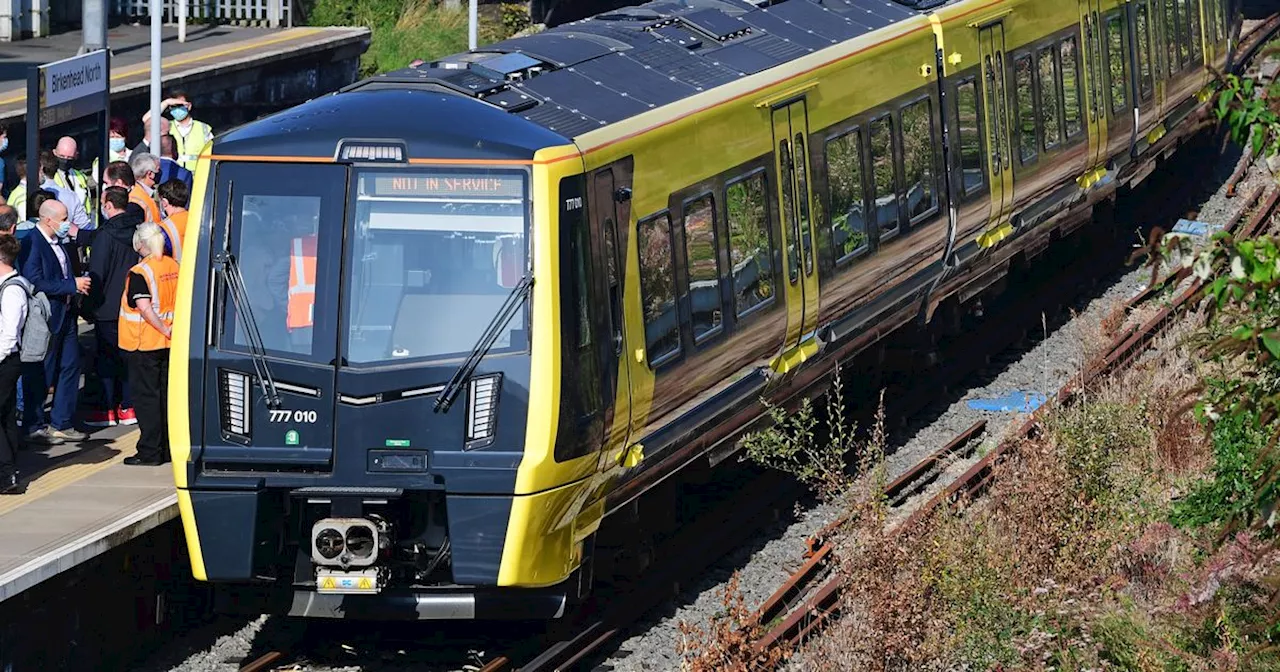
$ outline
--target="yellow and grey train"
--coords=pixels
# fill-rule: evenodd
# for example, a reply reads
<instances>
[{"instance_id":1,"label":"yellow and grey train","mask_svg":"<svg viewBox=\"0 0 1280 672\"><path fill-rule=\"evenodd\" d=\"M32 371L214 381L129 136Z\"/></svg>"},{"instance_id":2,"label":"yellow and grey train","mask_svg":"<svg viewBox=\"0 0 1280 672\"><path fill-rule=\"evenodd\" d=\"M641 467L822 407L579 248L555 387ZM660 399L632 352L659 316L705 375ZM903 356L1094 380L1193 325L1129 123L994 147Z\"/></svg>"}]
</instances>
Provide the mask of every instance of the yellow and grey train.
<instances>
[{"instance_id":1,"label":"yellow and grey train","mask_svg":"<svg viewBox=\"0 0 1280 672\"><path fill-rule=\"evenodd\" d=\"M822 387L831 366L946 301L976 296L1005 273L1015 255L1033 255L1121 188L1139 181L1207 120L1213 69L1228 68L1242 23L1231 0L661 0L614 11L361 82L218 136L199 159L171 353L170 420L174 476L194 575L275 612L314 617L433 619L556 618L589 589L593 539L604 521L682 467L730 450L743 428L762 417L761 397L783 402Z\"/></svg>"}]
</instances>

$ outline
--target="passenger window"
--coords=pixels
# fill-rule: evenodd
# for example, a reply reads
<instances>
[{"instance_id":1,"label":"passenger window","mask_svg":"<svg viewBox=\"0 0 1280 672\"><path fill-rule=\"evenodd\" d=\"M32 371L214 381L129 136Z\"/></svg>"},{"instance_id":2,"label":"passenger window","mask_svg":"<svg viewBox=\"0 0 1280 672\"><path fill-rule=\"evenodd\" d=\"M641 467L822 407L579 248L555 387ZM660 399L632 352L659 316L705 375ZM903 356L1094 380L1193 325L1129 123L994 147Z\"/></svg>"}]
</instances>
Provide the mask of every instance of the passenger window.
<instances>
[{"instance_id":1,"label":"passenger window","mask_svg":"<svg viewBox=\"0 0 1280 672\"><path fill-rule=\"evenodd\" d=\"M1136 8L1137 57L1140 75L1139 80L1141 96L1145 101L1152 95L1153 85L1151 55L1149 32L1150 28L1148 14L1148 8L1145 2Z\"/></svg>"},{"instance_id":2,"label":"passenger window","mask_svg":"<svg viewBox=\"0 0 1280 672\"><path fill-rule=\"evenodd\" d=\"M1043 147L1046 151L1051 150L1059 145L1061 141L1061 130L1059 116L1059 99L1057 87L1058 83L1057 68L1052 48L1041 49L1037 56L1038 64L1038 77L1041 106L1041 125L1043 129Z\"/></svg>"},{"instance_id":3,"label":"passenger window","mask_svg":"<svg viewBox=\"0 0 1280 672\"><path fill-rule=\"evenodd\" d=\"M1080 94L1079 87L1076 41L1076 37L1069 37L1060 44L1060 60L1062 72L1065 132L1068 139L1075 137L1082 131Z\"/></svg>"},{"instance_id":4,"label":"passenger window","mask_svg":"<svg viewBox=\"0 0 1280 672\"><path fill-rule=\"evenodd\" d=\"M1014 75L1018 110L1019 138L1019 153L1021 163L1025 165L1035 161L1037 154L1036 129L1036 116L1032 88L1032 61L1028 54L1015 57Z\"/></svg>"},{"instance_id":5,"label":"passenger window","mask_svg":"<svg viewBox=\"0 0 1280 672\"><path fill-rule=\"evenodd\" d=\"M1191 64L1197 66L1203 62L1203 55L1201 37L1201 29L1200 14L1198 2L1192 2L1188 7L1187 15L1189 23L1191 58Z\"/></svg>"},{"instance_id":6,"label":"passenger window","mask_svg":"<svg viewBox=\"0 0 1280 672\"><path fill-rule=\"evenodd\" d=\"M1111 111L1117 115L1121 114L1126 106L1126 66L1123 47L1124 33L1121 17L1117 15L1106 19L1106 31L1110 85Z\"/></svg>"},{"instance_id":7,"label":"passenger window","mask_svg":"<svg viewBox=\"0 0 1280 672\"><path fill-rule=\"evenodd\" d=\"M671 229L669 214L663 213L638 224L638 243L640 255L640 276L647 351L651 367L670 355L679 351L679 321L676 309L673 274Z\"/></svg>"},{"instance_id":8,"label":"passenger window","mask_svg":"<svg viewBox=\"0 0 1280 672\"><path fill-rule=\"evenodd\" d=\"M957 86L957 105L956 116L959 126L958 130L961 153L961 169L964 192L966 196L978 191L983 185L983 172L976 82L970 78Z\"/></svg>"},{"instance_id":9,"label":"passenger window","mask_svg":"<svg viewBox=\"0 0 1280 672\"><path fill-rule=\"evenodd\" d=\"M710 194L685 205L684 226L688 282L687 290L690 298L694 338L696 343L720 329L722 316L719 286L719 267L715 233L714 201Z\"/></svg>"},{"instance_id":10,"label":"passenger window","mask_svg":"<svg viewBox=\"0 0 1280 672\"><path fill-rule=\"evenodd\" d=\"M1190 54L1190 41L1189 18L1188 4L1187 0L1177 0L1178 39L1179 45L1179 57L1182 68L1188 67L1191 63Z\"/></svg>"},{"instance_id":11,"label":"passenger window","mask_svg":"<svg viewBox=\"0 0 1280 672\"><path fill-rule=\"evenodd\" d=\"M727 186L726 202L730 243L730 257L733 280L735 314L740 317L755 307L770 300L774 296L772 263L773 247L767 214L765 176L764 172L759 172Z\"/></svg>"},{"instance_id":12,"label":"passenger window","mask_svg":"<svg viewBox=\"0 0 1280 672\"><path fill-rule=\"evenodd\" d=\"M910 221L914 222L934 212L937 206L936 184L933 172L934 164L934 133L931 100L924 99L905 107L901 114L903 160L907 208Z\"/></svg>"},{"instance_id":13,"label":"passenger window","mask_svg":"<svg viewBox=\"0 0 1280 672\"><path fill-rule=\"evenodd\" d=\"M1171 76L1180 70L1178 50L1178 44L1181 40L1177 17L1176 0L1164 0L1165 6L1165 23L1166 29L1165 33L1168 56L1168 74Z\"/></svg>"},{"instance_id":14,"label":"passenger window","mask_svg":"<svg viewBox=\"0 0 1280 672\"><path fill-rule=\"evenodd\" d=\"M897 233L899 224L899 209L895 186L891 117L885 116L873 121L870 126L870 142L874 187L874 205L876 212L876 220L881 236L887 236Z\"/></svg>"},{"instance_id":15,"label":"passenger window","mask_svg":"<svg viewBox=\"0 0 1280 672\"><path fill-rule=\"evenodd\" d=\"M862 179L862 156L859 131L855 130L838 137L828 140L826 144L826 160L832 237L837 263L843 262L867 248L869 240L866 231L864 193Z\"/></svg>"},{"instance_id":16,"label":"passenger window","mask_svg":"<svg viewBox=\"0 0 1280 672\"><path fill-rule=\"evenodd\" d=\"M799 277L798 227L796 221L794 198L794 181L793 168L789 140L782 140L779 145L779 163L781 171L779 178L779 187L782 197L783 209L781 225L786 233L786 247L789 282L795 284Z\"/></svg>"}]
</instances>

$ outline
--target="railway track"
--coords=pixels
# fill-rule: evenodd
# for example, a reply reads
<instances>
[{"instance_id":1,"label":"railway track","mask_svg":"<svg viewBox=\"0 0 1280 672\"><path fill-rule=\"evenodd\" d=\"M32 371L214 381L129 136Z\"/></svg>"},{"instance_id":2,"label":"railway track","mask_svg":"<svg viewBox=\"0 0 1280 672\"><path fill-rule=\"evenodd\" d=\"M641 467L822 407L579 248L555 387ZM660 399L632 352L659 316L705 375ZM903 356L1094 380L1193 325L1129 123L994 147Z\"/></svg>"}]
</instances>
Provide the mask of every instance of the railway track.
<instances>
[{"instance_id":1,"label":"railway track","mask_svg":"<svg viewBox=\"0 0 1280 672\"><path fill-rule=\"evenodd\" d=\"M1036 436L1044 417L1054 407L1072 404L1080 392L1104 376L1130 365L1173 321L1178 314L1197 304L1204 290L1204 282L1182 271L1153 284L1130 300L1125 307L1130 312L1172 291L1172 299L1148 319L1120 331L1099 358L1090 362L1007 438L914 510L892 532L905 535L941 507L961 505L979 495L991 479L995 466L1015 452L1022 440ZM810 637L838 613L843 586L841 578L830 571L835 554L835 541L841 529L849 523L848 517L836 520L807 541L803 564L757 611L749 626L762 632L753 643L759 660L768 660L764 654L775 648L793 648ZM965 430L933 454L927 456L886 487L884 494L891 506L901 506L909 493L922 491L948 461L962 460L972 453L973 440L985 431L985 422L979 422ZM1280 186L1267 189L1256 188L1246 198L1228 231L1248 237L1266 228L1280 211Z\"/></svg>"}]
</instances>

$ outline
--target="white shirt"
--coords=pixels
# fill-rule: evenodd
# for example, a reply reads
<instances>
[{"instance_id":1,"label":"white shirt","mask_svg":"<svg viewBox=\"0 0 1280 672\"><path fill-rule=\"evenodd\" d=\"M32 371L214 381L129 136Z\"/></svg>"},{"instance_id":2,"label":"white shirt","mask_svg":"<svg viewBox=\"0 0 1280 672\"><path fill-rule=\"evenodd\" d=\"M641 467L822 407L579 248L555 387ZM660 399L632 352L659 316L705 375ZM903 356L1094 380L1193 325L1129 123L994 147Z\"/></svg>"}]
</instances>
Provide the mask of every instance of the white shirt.
<instances>
[{"instance_id":1,"label":"white shirt","mask_svg":"<svg viewBox=\"0 0 1280 672\"><path fill-rule=\"evenodd\" d=\"M17 351L20 346L20 337L27 314L27 305L25 289L15 283L4 289L0 294L0 359L5 358ZM16 269L0 278L0 284L17 275Z\"/></svg>"},{"instance_id":2,"label":"white shirt","mask_svg":"<svg viewBox=\"0 0 1280 672\"><path fill-rule=\"evenodd\" d=\"M57 199L67 208L70 222L80 228L88 230L92 229L93 225L89 218L83 201L75 190L59 186L50 178L39 187L54 192Z\"/></svg>"},{"instance_id":3,"label":"white shirt","mask_svg":"<svg viewBox=\"0 0 1280 672\"><path fill-rule=\"evenodd\" d=\"M70 279L70 271L67 258L64 250L56 238L47 234L43 228L37 227L40 233L50 245L58 259L63 273L63 279Z\"/></svg>"}]
</instances>

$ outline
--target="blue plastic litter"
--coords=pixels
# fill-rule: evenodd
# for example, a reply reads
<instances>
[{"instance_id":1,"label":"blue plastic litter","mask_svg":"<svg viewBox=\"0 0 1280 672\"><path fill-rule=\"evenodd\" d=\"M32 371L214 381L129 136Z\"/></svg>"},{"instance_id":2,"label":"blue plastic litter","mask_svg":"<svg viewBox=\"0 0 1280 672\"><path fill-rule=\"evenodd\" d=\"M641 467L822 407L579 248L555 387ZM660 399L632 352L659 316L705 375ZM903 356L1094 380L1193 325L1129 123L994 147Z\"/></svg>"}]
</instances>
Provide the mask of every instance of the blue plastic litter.
<instances>
[{"instance_id":1,"label":"blue plastic litter","mask_svg":"<svg viewBox=\"0 0 1280 672\"><path fill-rule=\"evenodd\" d=\"M1218 231L1223 230L1221 225L1191 220L1179 219L1172 231L1174 233L1202 237L1207 237Z\"/></svg>"},{"instance_id":2,"label":"blue plastic litter","mask_svg":"<svg viewBox=\"0 0 1280 672\"><path fill-rule=\"evenodd\" d=\"M1047 401L1047 396L1039 392L1016 390L1003 396L990 399L974 399L967 402L971 409L990 412L1009 412L1013 411L1029 413L1034 411Z\"/></svg>"}]
</instances>

